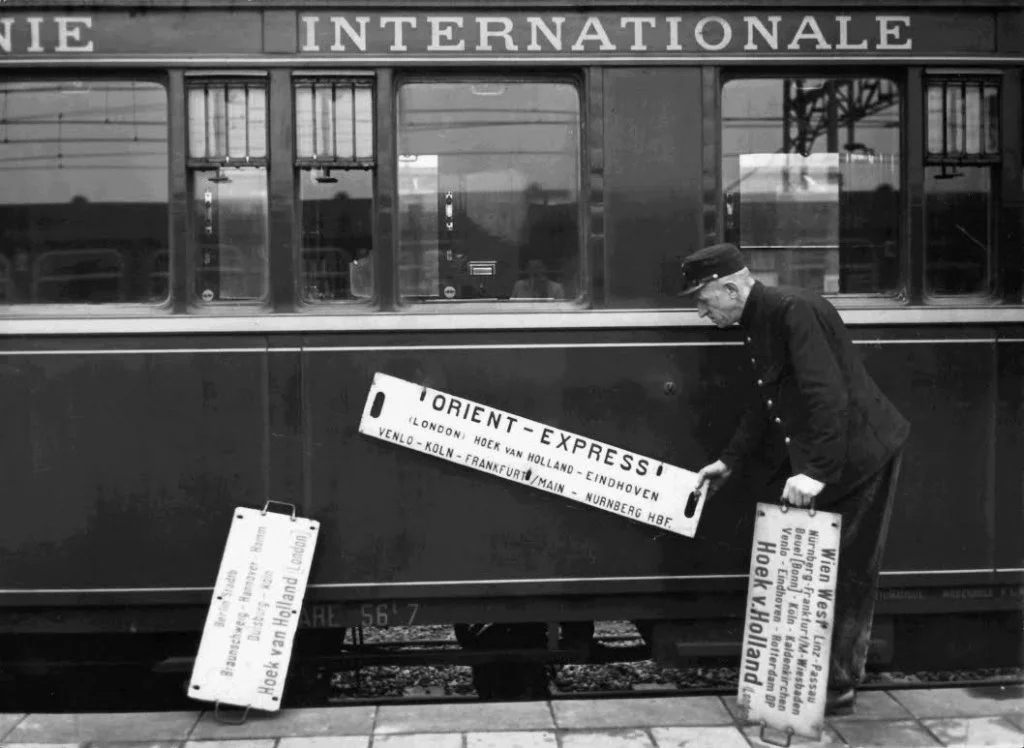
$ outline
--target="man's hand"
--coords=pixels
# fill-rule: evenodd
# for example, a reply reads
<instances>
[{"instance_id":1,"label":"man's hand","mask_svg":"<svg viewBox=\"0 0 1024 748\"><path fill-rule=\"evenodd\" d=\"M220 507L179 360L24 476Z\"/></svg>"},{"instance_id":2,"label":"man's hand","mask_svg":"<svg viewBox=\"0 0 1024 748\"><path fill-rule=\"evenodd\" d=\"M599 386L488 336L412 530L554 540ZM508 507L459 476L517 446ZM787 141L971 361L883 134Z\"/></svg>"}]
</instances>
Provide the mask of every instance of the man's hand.
<instances>
[{"instance_id":1,"label":"man's hand","mask_svg":"<svg viewBox=\"0 0 1024 748\"><path fill-rule=\"evenodd\" d=\"M789 478L784 487L781 498L784 503L788 503L798 507L805 507L810 506L811 502L823 489L825 484L806 475L800 474Z\"/></svg>"},{"instance_id":2,"label":"man's hand","mask_svg":"<svg viewBox=\"0 0 1024 748\"><path fill-rule=\"evenodd\" d=\"M704 467L698 472L696 490L699 492L703 487L706 482L709 483L709 496L714 492L718 490L720 483L730 476L732 471L723 461L719 460Z\"/></svg>"}]
</instances>

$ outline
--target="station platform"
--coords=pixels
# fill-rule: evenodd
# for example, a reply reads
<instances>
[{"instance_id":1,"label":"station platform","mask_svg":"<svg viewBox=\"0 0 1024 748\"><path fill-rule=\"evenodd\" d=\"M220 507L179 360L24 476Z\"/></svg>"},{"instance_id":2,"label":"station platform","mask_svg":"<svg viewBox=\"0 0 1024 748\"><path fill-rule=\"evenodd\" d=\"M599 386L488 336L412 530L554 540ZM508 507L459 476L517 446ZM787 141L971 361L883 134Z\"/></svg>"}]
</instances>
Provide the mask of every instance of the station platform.
<instances>
[{"instance_id":1,"label":"station platform","mask_svg":"<svg viewBox=\"0 0 1024 748\"><path fill-rule=\"evenodd\" d=\"M215 718L214 710L144 713L34 714L0 714L0 746L7 748L238 748L669 748L761 748L760 727L741 723L736 716L734 698L709 696L647 698L361 706L282 710L278 713L250 712L244 724L227 724ZM976 688L898 689L860 692L854 715L830 719L820 742L793 737L792 745L915 748L919 746L1024 747L1024 687L1013 685Z\"/></svg>"}]
</instances>

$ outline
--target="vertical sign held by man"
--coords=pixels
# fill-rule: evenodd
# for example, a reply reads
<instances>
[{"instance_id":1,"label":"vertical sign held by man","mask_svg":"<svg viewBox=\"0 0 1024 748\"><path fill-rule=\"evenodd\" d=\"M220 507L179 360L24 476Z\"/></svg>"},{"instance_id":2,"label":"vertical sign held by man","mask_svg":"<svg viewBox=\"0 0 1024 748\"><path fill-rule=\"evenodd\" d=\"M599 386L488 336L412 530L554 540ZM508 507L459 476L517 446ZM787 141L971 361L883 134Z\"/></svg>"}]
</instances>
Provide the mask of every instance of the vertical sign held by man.
<instances>
[{"instance_id":1,"label":"vertical sign held by man","mask_svg":"<svg viewBox=\"0 0 1024 748\"><path fill-rule=\"evenodd\" d=\"M747 719L786 733L819 739L824 723L835 600L841 520L840 514L792 509L774 504L758 503L754 533L737 700Z\"/></svg>"}]
</instances>

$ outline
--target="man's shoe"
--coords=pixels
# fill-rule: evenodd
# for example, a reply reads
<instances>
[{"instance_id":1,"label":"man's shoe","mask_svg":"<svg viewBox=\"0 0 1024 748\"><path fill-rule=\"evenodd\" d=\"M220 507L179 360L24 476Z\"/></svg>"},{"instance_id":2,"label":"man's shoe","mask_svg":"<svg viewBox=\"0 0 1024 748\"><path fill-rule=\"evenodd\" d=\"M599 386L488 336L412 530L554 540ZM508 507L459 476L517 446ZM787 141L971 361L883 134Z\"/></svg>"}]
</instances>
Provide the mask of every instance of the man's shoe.
<instances>
[{"instance_id":1,"label":"man's shoe","mask_svg":"<svg viewBox=\"0 0 1024 748\"><path fill-rule=\"evenodd\" d=\"M856 692L854 688L850 688L843 690L829 690L827 694L825 713L826 717L848 715L853 713L856 697Z\"/></svg>"}]
</instances>

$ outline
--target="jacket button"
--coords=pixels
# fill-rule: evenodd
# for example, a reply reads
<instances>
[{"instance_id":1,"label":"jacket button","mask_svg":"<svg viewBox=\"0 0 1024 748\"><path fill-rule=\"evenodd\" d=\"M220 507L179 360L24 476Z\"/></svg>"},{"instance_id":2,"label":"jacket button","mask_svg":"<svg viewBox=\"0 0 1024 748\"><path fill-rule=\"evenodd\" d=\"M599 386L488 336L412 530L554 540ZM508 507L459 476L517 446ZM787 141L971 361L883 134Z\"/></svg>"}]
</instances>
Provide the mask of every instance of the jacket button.
<instances>
[{"instance_id":1,"label":"jacket button","mask_svg":"<svg viewBox=\"0 0 1024 748\"><path fill-rule=\"evenodd\" d=\"M784 439L784 443L787 444L787 445L791 443L791 439L789 437L785 437Z\"/></svg>"},{"instance_id":2,"label":"jacket button","mask_svg":"<svg viewBox=\"0 0 1024 748\"><path fill-rule=\"evenodd\" d=\"M751 363L756 365L756 361L755 358L752 357L751 359Z\"/></svg>"},{"instance_id":3,"label":"jacket button","mask_svg":"<svg viewBox=\"0 0 1024 748\"><path fill-rule=\"evenodd\" d=\"M769 399L768 399L766 404L767 404L768 409L769 408L773 407L773 400Z\"/></svg>"},{"instance_id":4,"label":"jacket button","mask_svg":"<svg viewBox=\"0 0 1024 748\"><path fill-rule=\"evenodd\" d=\"M746 339L747 344L748 343L751 343L752 341L751 337L748 336Z\"/></svg>"},{"instance_id":5,"label":"jacket button","mask_svg":"<svg viewBox=\"0 0 1024 748\"><path fill-rule=\"evenodd\" d=\"M774 419L776 424L781 424L782 422L780 418L778 417L777 417Z\"/></svg>"},{"instance_id":6,"label":"jacket button","mask_svg":"<svg viewBox=\"0 0 1024 748\"><path fill-rule=\"evenodd\" d=\"M762 379L758 379L757 381L757 385L760 387L764 385L764 383Z\"/></svg>"}]
</instances>

